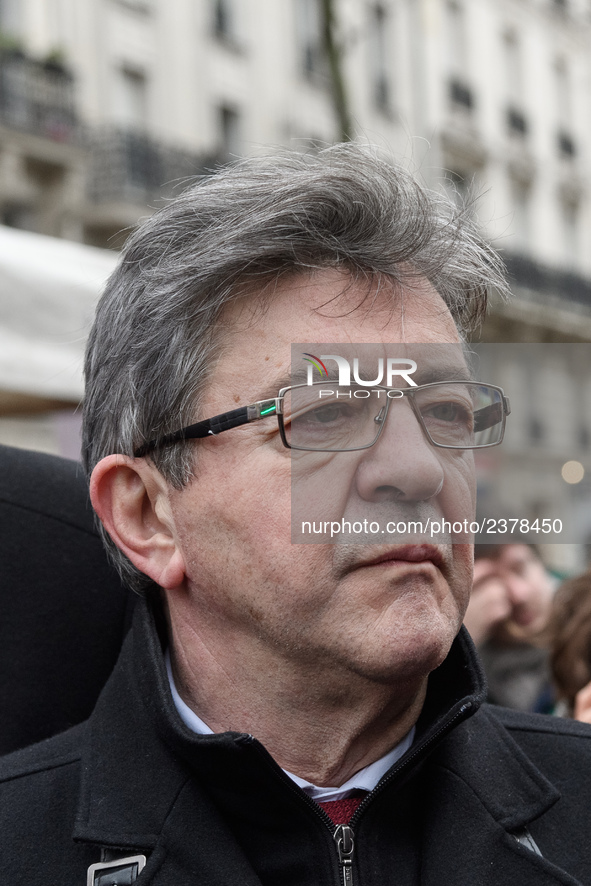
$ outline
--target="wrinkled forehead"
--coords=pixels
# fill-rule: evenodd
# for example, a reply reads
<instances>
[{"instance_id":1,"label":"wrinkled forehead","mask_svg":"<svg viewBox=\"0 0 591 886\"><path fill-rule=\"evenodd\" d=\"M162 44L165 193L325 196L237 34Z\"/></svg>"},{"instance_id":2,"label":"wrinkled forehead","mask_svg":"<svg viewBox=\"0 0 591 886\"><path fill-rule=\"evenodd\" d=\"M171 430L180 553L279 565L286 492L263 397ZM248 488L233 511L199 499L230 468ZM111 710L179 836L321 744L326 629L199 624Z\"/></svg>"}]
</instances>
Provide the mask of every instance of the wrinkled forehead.
<instances>
[{"instance_id":1,"label":"wrinkled forehead","mask_svg":"<svg viewBox=\"0 0 591 886\"><path fill-rule=\"evenodd\" d=\"M240 297L226 307L220 318L220 329L229 337L246 330L254 336L266 334L270 329L277 336L292 341L331 341L367 343L386 342L438 342L459 343L460 336L449 309L440 295L428 280L416 274L402 275L400 280L385 276L354 276L345 268L331 268L290 275L257 287L253 285L242 291Z\"/></svg>"},{"instance_id":2,"label":"wrinkled forehead","mask_svg":"<svg viewBox=\"0 0 591 886\"><path fill-rule=\"evenodd\" d=\"M359 371L373 373L372 363L380 358L397 358L390 345L401 345L400 357L405 357L412 345L449 345L446 359L455 375L465 362L457 329L448 308L441 297L428 281L415 275L406 283L387 278L357 279L344 269L327 269L290 277L249 292L227 307L221 316L218 359L212 381L212 390L225 390L230 384L236 391L235 403L252 396L263 397L261 385L268 389L298 383L291 370L307 381L307 369L300 356L306 351L318 356L318 344L331 343L331 349L321 353L342 353L342 347L369 345L373 350L364 355ZM417 383L428 383L429 367L442 362L442 355L424 353L420 357L422 378L417 377ZM297 361L292 360L292 343L303 343Z\"/></svg>"}]
</instances>

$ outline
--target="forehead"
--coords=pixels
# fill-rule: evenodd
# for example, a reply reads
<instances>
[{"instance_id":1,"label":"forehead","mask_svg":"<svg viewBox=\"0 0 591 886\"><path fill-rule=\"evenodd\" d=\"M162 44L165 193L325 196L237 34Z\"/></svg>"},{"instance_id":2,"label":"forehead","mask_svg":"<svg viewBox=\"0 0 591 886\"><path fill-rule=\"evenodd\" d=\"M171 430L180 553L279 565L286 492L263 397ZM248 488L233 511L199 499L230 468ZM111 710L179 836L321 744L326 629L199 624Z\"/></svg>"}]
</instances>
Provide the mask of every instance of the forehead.
<instances>
[{"instance_id":1,"label":"forehead","mask_svg":"<svg viewBox=\"0 0 591 886\"><path fill-rule=\"evenodd\" d=\"M528 545L522 544L515 544L503 547L499 556L499 562L503 565L508 567L517 566L530 563L535 563L539 562L538 558L535 553Z\"/></svg>"},{"instance_id":2,"label":"forehead","mask_svg":"<svg viewBox=\"0 0 591 886\"><path fill-rule=\"evenodd\" d=\"M449 310L441 297L425 278L414 278L404 285L388 281L353 280L347 272L336 270L326 270L305 276L301 275L279 283L271 293L255 294L231 306L223 315L223 324L226 330L220 363L243 352L253 352L256 347L262 347L270 359L289 361L291 342L324 342L370 344L378 343L431 342L459 343L458 332Z\"/></svg>"},{"instance_id":3,"label":"forehead","mask_svg":"<svg viewBox=\"0 0 591 886\"><path fill-rule=\"evenodd\" d=\"M458 332L446 303L425 278L415 278L407 286L387 281L352 280L348 273L338 270L327 270L290 278L276 285L272 292L252 293L229 306L222 315L218 357L213 375L202 402L203 412L227 409L230 402L239 405L264 397L273 397L279 388L289 384L292 358L291 345L296 342L329 342L337 344L459 343Z\"/></svg>"}]
</instances>

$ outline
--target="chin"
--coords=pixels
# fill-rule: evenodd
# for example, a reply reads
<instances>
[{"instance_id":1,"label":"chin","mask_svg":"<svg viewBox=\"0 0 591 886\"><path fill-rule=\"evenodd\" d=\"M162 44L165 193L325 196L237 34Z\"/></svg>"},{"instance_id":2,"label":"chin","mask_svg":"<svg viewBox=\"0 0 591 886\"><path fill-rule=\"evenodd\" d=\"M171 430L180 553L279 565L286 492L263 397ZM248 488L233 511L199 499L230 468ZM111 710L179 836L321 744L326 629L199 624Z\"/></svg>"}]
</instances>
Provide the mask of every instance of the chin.
<instances>
[{"instance_id":1,"label":"chin","mask_svg":"<svg viewBox=\"0 0 591 886\"><path fill-rule=\"evenodd\" d=\"M448 654L457 632L450 628L446 630L437 629L433 626L430 630L409 634L405 633L404 637L396 636L385 642L372 658L366 656L359 670L369 679L379 682L408 681L421 681L442 664Z\"/></svg>"}]
</instances>

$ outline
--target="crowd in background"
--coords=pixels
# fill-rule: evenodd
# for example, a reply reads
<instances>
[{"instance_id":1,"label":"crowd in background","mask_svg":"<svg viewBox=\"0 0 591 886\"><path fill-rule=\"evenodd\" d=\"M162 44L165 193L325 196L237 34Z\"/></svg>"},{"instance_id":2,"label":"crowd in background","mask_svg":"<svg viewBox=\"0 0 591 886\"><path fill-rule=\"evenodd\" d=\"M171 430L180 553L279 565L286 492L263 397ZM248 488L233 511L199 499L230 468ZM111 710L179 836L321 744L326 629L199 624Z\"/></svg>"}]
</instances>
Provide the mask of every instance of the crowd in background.
<instances>
[{"instance_id":1,"label":"crowd in background","mask_svg":"<svg viewBox=\"0 0 591 886\"><path fill-rule=\"evenodd\" d=\"M591 570L566 581L556 589L556 582L547 571L536 546L525 541L493 545L476 545L473 591L464 622L479 651L488 682L490 702L521 710L568 716L591 723Z\"/></svg>"}]
</instances>

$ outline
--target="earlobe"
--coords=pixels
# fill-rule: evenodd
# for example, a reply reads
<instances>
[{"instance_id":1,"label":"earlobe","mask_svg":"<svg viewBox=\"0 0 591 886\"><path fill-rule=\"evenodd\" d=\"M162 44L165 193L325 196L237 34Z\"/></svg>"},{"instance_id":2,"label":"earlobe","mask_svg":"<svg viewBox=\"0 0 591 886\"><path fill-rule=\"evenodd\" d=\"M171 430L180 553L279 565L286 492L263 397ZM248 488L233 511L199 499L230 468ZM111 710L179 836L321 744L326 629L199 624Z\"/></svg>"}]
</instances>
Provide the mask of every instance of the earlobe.
<instances>
[{"instance_id":1,"label":"earlobe","mask_svg":"<svg viewBox=\"0 0 591 886\"><path fill-rule=\"evenodd\" d=\"M177 542L174 524L169 504L168 488L165 480L152 464L143 459L134 459L118 454L108 456L100 461L93 470L90 483L90 496L94 508L113 541L127 556L135 566L162 587L170 590L182 584L185 576L184 559Z\"/></svg>"}]
</instances>

